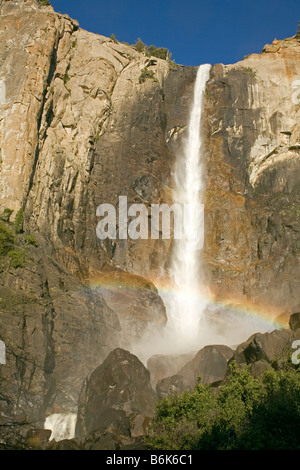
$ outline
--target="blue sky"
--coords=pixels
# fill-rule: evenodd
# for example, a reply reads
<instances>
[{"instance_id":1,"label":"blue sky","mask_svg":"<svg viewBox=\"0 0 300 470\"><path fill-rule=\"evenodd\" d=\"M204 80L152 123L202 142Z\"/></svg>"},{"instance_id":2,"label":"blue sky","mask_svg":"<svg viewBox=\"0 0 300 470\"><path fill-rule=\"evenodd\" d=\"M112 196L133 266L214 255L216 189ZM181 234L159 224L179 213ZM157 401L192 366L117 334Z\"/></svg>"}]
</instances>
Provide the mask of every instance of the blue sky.
<instances>
[{"instance_id":1,"label":"blue sky","mask_svg":"<svg viewBox=\"0 0 300 470\"><path fill-rule=\"evenodd\" d=\"M56 0L50 0L55 10L67 14L71 17L78 20L81 28L109 37L113 33L119 41L125 41L132 44L140 37L144 43L158 47L166 47L171 51L176 63L184 65L199 65L203 63L209 63L213 64L221 62L225 64L233 63L243 59L244 55L254 52L260 53L265 44L272 42L274 38L281 39L295 35L300 17L300 0L179 0Z\"/></svg>"}]
</instances>

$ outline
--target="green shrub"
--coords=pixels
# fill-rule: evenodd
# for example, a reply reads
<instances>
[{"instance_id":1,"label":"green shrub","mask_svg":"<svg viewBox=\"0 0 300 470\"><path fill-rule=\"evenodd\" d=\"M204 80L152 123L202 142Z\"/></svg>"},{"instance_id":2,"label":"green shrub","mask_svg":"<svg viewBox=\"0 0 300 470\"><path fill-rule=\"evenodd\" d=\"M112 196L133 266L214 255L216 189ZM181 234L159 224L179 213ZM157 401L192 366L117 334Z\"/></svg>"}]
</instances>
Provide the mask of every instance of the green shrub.
<instances>
[{"instance_id":1,"label":"green shrub","mask_svg":"<svg viewBox=\"0 0 300 470\"><path fill-rule=\"evenodd\" d=\"M155 414L149 429L149 434L145 439L148 448L154 449L177 450L229 450L238 449L242 450L289 449L300 449L300 376L298 366L290 366L278 371L268 371L258 380L251 375L249 368L240 369L233 363L231 367L231 373L221 386L217 395L211 388L199 384L195 387L194 391L168 397L157 404Z\"/></svg>"},{"instance_id":2,"label":"green shrub","mask_svg":"<svg viewBox=\"0 0 300 470\"><path fill-rule=\"evenodd\" d=\"M146 67L144 67L141 72L141 74L139 78L139 82L140 84L145 82L147 78L148 79L152 79L157 82L158 81L157 78L156 78L153 70L150 70Z\"/></svg>"},{"instance_id":3,"label":"green shrub","mask_svg":"<svg viewBox=\"0 0 300 470\"><path fill-rule=\"evenodd\" d=\"M187 391L180 395L172 395L164 399L157 404L155 416L150 427L149 435L146 439L147 445L153 449L170 450L195 449L204 431L210 428L219 414L220 410L217 401L216 395L212 393L208 386L197 384L193 392Z\"/></svg>"},{"instance_id":4,"label":"green shrub","mask_svg":"<svg viewBox=\"0 0 300 470\"><path fill-rule=\"evenodd\" d=\"M63 81L65 85L67 84L70 79L68 72L68 71L67 69L63 78Z\"/></svg>"},{"instance_id":5,"label":"green shrub","mask_svg":"<svg viewBox=\"0 0 300 470\"><path fill-rule=\"evenodd\" d=\"M13 212L13 210L11 209L6 208L2 213L0 218L1 218L2 221L9 223L11 215Z\"/></svg>"},{"instance_id":6,"label":"green shrub","mask_svg":"<svg viewBox=\"0 0 300 470\"><path fill-rule=\"evenodd\" d=\"M139 52L144 54L149 57L155 57L159 58L163 60L168 60L172 57L172 53L170 53L168 49L163 47L157 47L153 45L149 46L148 46L142 42L142 41L139 37L137 41L132 47L133 47Z\"/></svg>"},{"instance_id":7,"label":"green shrub","mask_svg":"<svg viewBox=\"0 0 300 470\"><path fill-rule=\"evenodd\" d=\"M140 38L138 38L137 42L132 46L139 52L144 52L146 50L147 46L142 42Z\"/></svg>"},{"instance_id":8,"label":"green shrub","mask_svg":"<svg viewBox=\"0 0 300 470\"><path fill-rule=\"evenodd\" d=\"M26 238L27 245L28 244L32 245L36 247L38 246L37 240L35 239L36 238L30 235L29 234Z\"/></svg>"},{"instance_id":9,"label":"green shrub","mask_svg":"<svg viewBox=\"0 0 300 470\"><path fill-rule=\"evenodd\" d=\"M7 253L7 254L11 260L11 266L14 268L23 267L25 262L25 253L22 251L16 248Z\"/></svg>"},{"instance_id":10,"label":"green shrub","mask_svg":"<svg viewBox=\"0 0 300 470\"><path fill-rule=\"evenodd\" d=\"M49 6L52 4L48 1L50 0L38 0L39 4L43 6Z\"/></svg>"},{"instance_id":11,"label":"green shrub","mask_svg":"<svg viewBox=\"0 0 300 470\"><path fill-rule=\"evenodd\" d=\"M158 48L152 45L148 47L147 48L147 55L152 56L165 60L169 59L171 56L171 55L168 50L168 49L161 47Z\"/></svg>"},{"instance_id":12,"label":"green shrub","mask_svg":"<svg viewBox=\"0 0 300 470\"><path fill-rule=\"evenodd\" d=\"M14 268L24 267L25 259L25 252L17 248L13 248L15 249L10 250L7 254L10 259L11 263L11 266Z\"/></svg>"},{"instance_id":13,"label":"green shrub","mask_svg":"<svg viewBox=\"0 0 300 470\"><path fill-rule=\"evenodd\" d=\"M6 255L14 246L15 241L15 237L14 234L10 228L6 226L3 222L0 222L0 255Z\"/></svg>"},{"instance_id":14,"label":"green shrub","mask_svg":"<svg viewBox=\"0 0 300 470\"><path fill-rule=\"evenodd\" d=\"M113 34L111 34L110 38L110 40L111 38L114 43L118 43L118 41L115 35Z\"/></svg>"}]
</instances>

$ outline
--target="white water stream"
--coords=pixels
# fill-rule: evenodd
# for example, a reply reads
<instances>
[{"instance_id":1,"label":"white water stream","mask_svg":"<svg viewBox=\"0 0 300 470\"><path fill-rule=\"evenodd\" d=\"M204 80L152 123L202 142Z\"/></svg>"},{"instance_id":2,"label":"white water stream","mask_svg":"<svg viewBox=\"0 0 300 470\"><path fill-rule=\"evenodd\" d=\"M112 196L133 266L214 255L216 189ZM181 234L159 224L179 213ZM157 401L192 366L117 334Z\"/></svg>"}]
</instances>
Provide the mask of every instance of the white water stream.
<instances>
[{"instance_id":1,"label":"white water stream","mask_svg":"<svg viewBox=\"0 0 300 470\"><path fill-rule=\"evenodd\" d=\"M192 209L185 212L184 221L184 238L175 241L171 269L171 273L176 289L168 307L169 325L177 337L181 337L181 343L186 343L191 347L192 343L196 341L201 327L201 317L208 300L200 293L203 288L203 277L201 256L204 233L204 212L195 212L203 202L203 197L205 185L203 160L202 123L202 119L205 90L211 67L208 63L199 67L194 88L194 94L187 131L187 136L182 153L177 155L174 175L175 183L175 191L174 198L176 202ZM196 243L189 240L195 236L197 230Z\"/></svg>"}]
</instances>

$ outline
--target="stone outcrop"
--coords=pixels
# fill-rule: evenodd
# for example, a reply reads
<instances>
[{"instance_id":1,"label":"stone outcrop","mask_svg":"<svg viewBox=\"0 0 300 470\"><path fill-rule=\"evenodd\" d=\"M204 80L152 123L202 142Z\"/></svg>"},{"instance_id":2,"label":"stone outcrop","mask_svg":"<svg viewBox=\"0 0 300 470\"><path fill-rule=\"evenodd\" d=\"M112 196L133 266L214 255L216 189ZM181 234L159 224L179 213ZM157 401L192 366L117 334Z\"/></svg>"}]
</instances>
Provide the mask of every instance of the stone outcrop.
<instances>
[{"instance_id":1,"label":"stone outcrop","mask_svg":"<svg viewBox=\"0 0 300 470\"><path fill-rule=\"evenodd\" d=\"M115 349L110 353L101 366L94 370L85 382L80 395L76 428L76 436L80 438L99 430L108 431L117 436L122 441L129 444L131 439L145 434L148 421L154 413L156 395L150 384L150 373L137 357L122 349ZM142 428L142 432L137 429Z\"/></svg>"}]
</instances>

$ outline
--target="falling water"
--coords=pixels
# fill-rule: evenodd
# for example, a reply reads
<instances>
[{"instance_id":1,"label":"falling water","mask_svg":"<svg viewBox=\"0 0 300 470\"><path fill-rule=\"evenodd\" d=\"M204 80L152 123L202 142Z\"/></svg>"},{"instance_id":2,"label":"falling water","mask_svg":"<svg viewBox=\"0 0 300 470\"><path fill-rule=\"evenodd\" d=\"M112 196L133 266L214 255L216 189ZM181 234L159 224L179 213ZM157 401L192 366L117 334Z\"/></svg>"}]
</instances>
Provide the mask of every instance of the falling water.
<instances>
[{"instance_id":1,"label":"falling water","mask_svg":"<svg viewBox=\"0 0 300 470\"><path fill-rule=\"evenodd\" d=\"M66 439L70 439L74 438L75 434L75 430L77 415L73 413L64 414L62 413L56 413L47 417L44 424L44 429L48 429L52 431L50 439L53 440L58 441Z\"/></svg>"},{"instance_id":2,"label":"falling water","mask_svg":"<svg viewBox=\"0 0 300 470\"><path fill-rule=\"evenodd\" d=\"M169 323L175 334L182 342L191 346L197 339L200 326L201 314L206 306L206 300L199 295L201 285L203 281L201 254L201 250L191 248L190 241L188 237L196 228L195 221L199 223L199 218L195 218L195 214L192 210L184 214L184 230L185 236L180 240L175 240L171 272L176 289L176 293L169 308ZM199 66L194 89L194 94L187 132L187 136L182 153L177 155L174 178L175 178L175 191L174 198L176 202L189 207L195 207L203 202L204 184L204 174L202 156L203 149L202 141L201 124L205 89L211 66L207 64ZM202 218L202 224L204 224L204 218Z\"/></svg>"}]
</instances>

